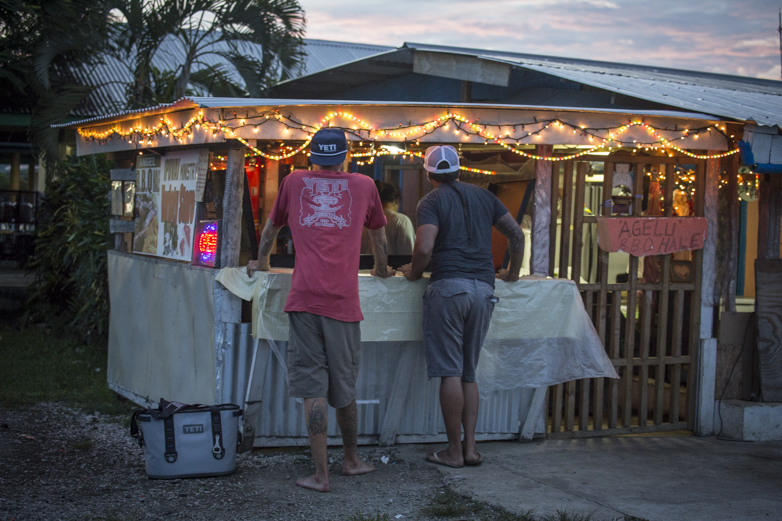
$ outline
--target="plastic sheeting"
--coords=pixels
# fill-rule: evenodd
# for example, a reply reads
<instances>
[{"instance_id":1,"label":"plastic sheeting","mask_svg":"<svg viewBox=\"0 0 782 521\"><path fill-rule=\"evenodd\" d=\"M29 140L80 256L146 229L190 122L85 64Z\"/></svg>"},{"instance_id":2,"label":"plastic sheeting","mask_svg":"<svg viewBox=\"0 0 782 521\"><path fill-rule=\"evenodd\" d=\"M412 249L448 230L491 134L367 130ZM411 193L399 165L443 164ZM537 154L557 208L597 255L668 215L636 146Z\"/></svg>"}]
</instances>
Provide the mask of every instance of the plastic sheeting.
<instances>
[{"instance_id":1,"label":"plastic sheeting","mask_svg":"<svg viewBox=\"0 0 782 521\"><path fill-rule=\"evenodd\" d=\"M482 394L521 387L544 387L576 379L602 377L619 378L610 361L585 310L575 282L562 279L524 278L514 284L497 280L495 293L501 300L495 307L491 324L480 360L477 375ZM422 343L422 299L427 283L426 279L411 283L402 277L378 278L362 272L359 276L359 290L364 320L361 325L362 342L384 342L386 346L404 342ZM292 270L277 270L255 273L252 278L247 276L244 268L227 268L220 271L216 279L240 298L253 301L253 336L268 340L281 365L285 365L284 351L277 344L288 340L288 320L283 308L290 286Z\"/></svg>"}]
</instances>

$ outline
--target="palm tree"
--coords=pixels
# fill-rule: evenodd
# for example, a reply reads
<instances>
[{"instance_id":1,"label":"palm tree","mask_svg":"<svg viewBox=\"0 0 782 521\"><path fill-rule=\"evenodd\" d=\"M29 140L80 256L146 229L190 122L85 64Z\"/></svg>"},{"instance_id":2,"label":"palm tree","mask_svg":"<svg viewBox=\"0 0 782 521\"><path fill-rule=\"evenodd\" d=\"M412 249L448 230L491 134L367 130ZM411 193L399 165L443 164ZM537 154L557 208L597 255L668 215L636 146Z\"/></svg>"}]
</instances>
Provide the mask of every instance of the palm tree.
<instances>
[{"instance_id":1,"label":"palm tree","mask_svg":"<svg viewBox=\"0 0 782 521\"><path fill-rule=\"evenodd\" d=\"M58 130L49 128L51 124L64 122L86 99L94 89L78 81L71 72L77 68L95 66L108 47L112 24L109 20L109 8L105 1L80 2L72 0L0 0L0 105L3 111L31 115L30 131L34 148L48 158L56 158Z\"/></svg>"},{"instance_id":2,"label":"palm tree","mask_svg":"<svg viewBox=\"0 0 782 521\"><path fill-rule=\"evenodd\" d=\"M196 90L219 96L263 96L276 81L287 79L290 72L300 69L304 56L302 41L305 25L304 13L296 0L117 0L115 7L124 21L115 38L118 44L115 56L133 69L134 82L129 88L127 108L131 109L180 98ZM167 60L160 55L164 42L169 49L176 48L176 65L173 71L154 65Z\"/></svg>"}]
</instances>

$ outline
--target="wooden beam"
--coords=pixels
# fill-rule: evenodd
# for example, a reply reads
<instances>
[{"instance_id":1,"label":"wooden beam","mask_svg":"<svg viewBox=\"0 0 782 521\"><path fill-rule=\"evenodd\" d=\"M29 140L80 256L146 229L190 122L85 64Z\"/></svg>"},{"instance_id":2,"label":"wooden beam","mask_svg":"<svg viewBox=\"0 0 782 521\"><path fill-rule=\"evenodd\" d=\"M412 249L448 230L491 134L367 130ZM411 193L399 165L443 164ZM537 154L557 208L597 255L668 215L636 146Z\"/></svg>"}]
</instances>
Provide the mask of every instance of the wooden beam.
<instances>
[{"instance_id":1,"label":"wooden beam","mask_svg":"<svg viewBox=\"0 0 782 521\"><path fill-rule=\"evenodd\" d=\"M757 259L763 260L780 258L780 222L782 218L782 176L766 174L761 177L760 183L759 206L758 240L757 247Z\"/></svg>"},{"instance_id":2,"label":"wooden beam","mask_svg":"<svg viewBox=\"0 0 782 521\"><path fill-rule=\"evenodd\" d=\"M560 180L560 163L552 164L551 170L550 205L549 247L548 259L549 257L548 275L553 278L556 264L556 253L558 221L559 192ZM564 278L561 273L559 277Z\"/></svg>"},{"instance_id":3,"label":"wooden beam","mask_svg":"<svg viewBox=\"0 0 782 521\"><path fill-rule=\"evenodd\" d=\"M552 219L550 206L551 202L552 170L552 162L535 160L534 170L536 175L535 194L534 202L535 206L533 223L532 244L531 273L537 275L548 275L550 262L549 251L550 224ZM535 154L542 156L550 156L553 148L551 145L537 145Z\"/></svg>"},{"instance_id":4,"label":"wooden beam","mask_svg":"<svg viewBox=\"0 0 782 521\"><path fill-rule=\"evenodd\" d=\"M566 161L563 170L564 183L563 181L563 195L561 199L562 215L560 231L561 238L560 243L559 278L569 278L568 273L568 269L570 265L570 241L572 217L574 164L570 161Z\"/></svg>"},{"instance_id":5,"label":"wooden beam","mask_svg":"<svg viewBox=\"0 0 782 521\"><path fill-rule=\"evenodd\" d=\"M267 159L265 166L262 203L262 217L260 225L263 228L272 208L278 192L279 184L279 161ZM276 253L273 249L272 253Z\"/></svg>"},{"instance_id":6,"label":"wooden beam","mask_svg":"<svg viewBox=\"0 0 782 521\"><path fill-rule=\"evenodd\" d=\"M696 418L696 405L700 399L699 396L708 395L704 390L711 386L712 404L706 407L713 413L713 389L715 384L716 374L712 376L709 383L698 376L703 373L699 370L701 346L701 299L703 284L703 258L704 252L702 248L693 253L693 266L695 270L695 285L690 302L690 319L689 354L693 361L688 368L687 394L688 406L687 422L690 429L703 435L711 434L713 427L713 418ZM704 216L706 192L705 188L706 174L706 161L700 161L697 166L696 177L695 216Z\"/></svg>"},{"instance_id":7,"label":"wooden beam","mask_svg":"<svg viewBox=\"0 0 782 521\"><path fill-rule=\"evenodd\" d=\"M244 151L240 149L232 149L227 152L227 161L225 177L225 185L223 197L223 216L221 230L221 252L220 267L238 267L241 247L242 199L244 191L245 165ZM241 323L241 299L222 287L220 291L221 302L220 309L220 317L222 322L228 324ZM216 327L223 327L220 323Z\"/></svg>"},{"instance_id":8,"label":"wooden beam","mask_svg":"<svg viewBox=\"0 0 782 521\"><path fill-rule=\"evenodd\" d=\"M584 208L585 188L585 178L588 165L583 162L578 162L576 169L577 173L574 206L573 210L574 214L573 245L573 261L571 271L571 279L575 281L577 285L580 284L583 241Z\"/></svg>"},{"instance_id":9,"label":"wooden beam","mask_svg":"<svg viewBox=\"0 0 782 521\"><path fill-rule=\"evenodd\" d=\"M223 200L222 237L221 258L221 268L238 266L241 243L241 220L243 207L242 200L244 190L245 164L244 151L240 149L228 150L225 185Z\"/></svg>"}]
</instances>

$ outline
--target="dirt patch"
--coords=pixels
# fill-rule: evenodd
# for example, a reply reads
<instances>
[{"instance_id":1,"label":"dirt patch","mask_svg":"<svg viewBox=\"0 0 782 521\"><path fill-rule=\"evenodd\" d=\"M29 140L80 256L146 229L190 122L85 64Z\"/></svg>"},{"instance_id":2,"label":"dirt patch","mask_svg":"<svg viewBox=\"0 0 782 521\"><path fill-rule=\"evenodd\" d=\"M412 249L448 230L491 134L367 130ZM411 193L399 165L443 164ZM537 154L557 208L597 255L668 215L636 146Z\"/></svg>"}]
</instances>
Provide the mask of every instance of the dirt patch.
<instances>
[{"instance_id":1,"label":"dirt patch","mask_svg":"<svg viewBox=\"0 0 782 521\"><path fill-rule=\"evenodd\" d=\"M436 469L422 462L400 460L396 449L368 447L358 449L362 456L379 469L372 474L348 478L340 475L342 455L340 449L329 450L332 493L320 494L295 487L295 479L312 472L311 460L305 451L258 451L238 456L236 473L226 477L197 479L151 480L146 477L142 451L121 424L95 414L88 415L58 404L40 404L25 410L0 412L0 520L109 520L176 519L199 520L250 520L343 519L358 512L368 517L384 512L391 519L430 519L421 511L442 487L442 477ZM386 464L380 460L385 456L391 460Z\"/></svg>"}]
</instances>

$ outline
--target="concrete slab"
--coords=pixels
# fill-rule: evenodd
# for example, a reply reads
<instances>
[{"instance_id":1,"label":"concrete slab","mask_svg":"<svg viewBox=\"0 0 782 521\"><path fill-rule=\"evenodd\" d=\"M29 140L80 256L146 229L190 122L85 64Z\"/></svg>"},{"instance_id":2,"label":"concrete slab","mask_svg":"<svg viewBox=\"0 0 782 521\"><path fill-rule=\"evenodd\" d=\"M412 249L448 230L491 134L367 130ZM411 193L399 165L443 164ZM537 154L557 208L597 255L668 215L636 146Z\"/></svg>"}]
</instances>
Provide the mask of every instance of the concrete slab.
<instances>
[{"instance_id":1,"label":"concrete slab","mask_svg":"<svg viewBox=\"0 0 782 521\"><path fill-rule=\"evenodd\" d=\"M782 403L749 402L740 400L726 400L721 403L715 400L714 427L714 433L721 433L721 437L747 441L761 441L782 440Z\"/></svg>"},{"instance_id":2,"label":"concrete slab","mask_svg":"<svg viewBox=\"0 0 782 521\"><path fill-rule=\"evenodd\" d=\"M707 521L737 519L752 521L782 519L782 442L759 442L751 443L720 441L714 437L702 438L692 436L666 437L639 436L547 441L524 444L512 442L489 442L478 445L485 461L482 466L454 469L436 466L449 479L463 478L453 483L454 489L478 500L501 506L515 512L534 510L537 517L554 514L559 510L583 514L594 512L594 521L633 516L654 521ZM434 446L404 446L400 455L404 458L423 458Z\"/></svg>"}]
</instances>

